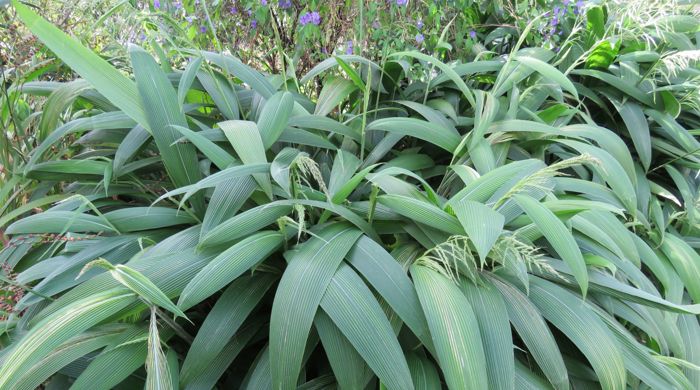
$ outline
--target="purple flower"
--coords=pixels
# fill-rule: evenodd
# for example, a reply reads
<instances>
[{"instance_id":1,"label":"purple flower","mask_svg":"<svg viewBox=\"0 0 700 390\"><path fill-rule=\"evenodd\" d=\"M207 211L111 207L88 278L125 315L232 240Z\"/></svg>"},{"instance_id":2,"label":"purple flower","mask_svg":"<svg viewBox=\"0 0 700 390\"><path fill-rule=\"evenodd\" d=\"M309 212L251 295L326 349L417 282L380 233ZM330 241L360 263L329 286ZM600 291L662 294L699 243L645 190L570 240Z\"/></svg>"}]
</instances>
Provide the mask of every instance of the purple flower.
<instances>
[{"instance_id":1,"label":"purple flower","mask_svg":"<svg viewBox=\"0 0 700 390\"><path fill-rule=\"evenodd\" d=\"M200 32L202 33L206 33L207 31L207 27L203 25L201 26L200 27Z\"/></svg>"},{"instance_id":2,"label":"purple flower","mask_svg":"<svg viewBox=\"0 0 700 390\"><path fill-rule=\"evenodd\" d=\"M568 7L568 6L570 2L570 0L563 0L563 5L564 7Z\"/></svg>"},{"instance_id":3,"label":"purple flower","mask_svg":"<svg viewBox=\"0 0 700 390\"><path fill-rule=\"evenodd\" d=\"M261 4L262 6L266 6L267 4L267 0L261 0Z\"/></svg>"},{"instance_id":4,"label":"purple flower","mask_svg":"<svg viewBox=\"0 0 700 390\"><path fill-rule=\"evenodd\" d=\"M353 41L348 39L347 44L346 54L350 55L353 54Z\"/></svg>"},{"instance_id":5,"label":"purple flower","mask_svg":"<svg viewBox=\"0 0 700 390\"><path fill-rule=\"evenodd\" d=\"M555 27L556 26L557 26L559 22L557 17L553 17L555 18L552 18L551 22L551 26Z\"/></svg>"},{"instance_id":6,"label":"purple flower","mask_svg":"<svg viewBox=\"0 0 700 390\"><path fill-rule=\"evenodd\" d=\"M422 44L424 40L424 38L423 34L419 33L417 35L416 33L415 39L417 44Z\"/></svg>"},{"instance_id":7,"label":"purple flower","mask_svg":"<svg viewBox=\"0 0 700 390\"><path fill-rule=\"evenodd\" d=\"M581 11L581 10L584 6L584 2L583 0L579 0L575 3L574 14L578 15Z\"/></svg>"},{"instance_id":8,"label":"purple flower","mask_svg":"<svg viewBox=\"0 0 700 390\"><path fill-rule=\"evenodd\" d=\"M319 25L320 23L320 15L318 12L314 11L315 12L309 12L305 13L300 16L300 22L302 26L304 26L310 23L315 25Z\"/></svg>"},{"instance_id":9,"label":"purple flower","mask_svg":"<svg viewBox=\"0 0 700 390\"><path fill-rule=\"evenodd\" d=\"M315 11L311 13L311 22L315 25L319 25L321 21L320 16L321 15L317 12Z\"/></svg>"},{"instance_id":10,"label":"purple flower","mask_svg":"<svg viewBox=\"0 0 700 390\"><path fill-rule=\"evenodd\" d=\"M380 22L378 20L374 20L372 24L372 27L375 29L379 29L381 26Z\"/></svg>"},{"instance_id":11,"label":"purple flower","mask_svg":"<svg viewBox=\"0 0 700 390\"><path fill-rule=\"evenodd\" d=\"M252 10L250 9L247 10L247 15L250 16L252 15Z\"/></svg>"},{"instance_id":12,"label":"purple flower","mask_svg":"<svg viewBox=\"0 0 700 390\"><path fill-rule=\"evenodd\" d=\"M324 46L321 50L322 53L324 54L328 54L327 51L327 50Z\"/></svg>"},{"instance_id":13,"label":"purple flower","mask_svg":"<svg viewBox=\"0 0 700 390\"><path fill-rule=\"evenodd\" d=\"M180 1L176 1L175 0L174 5L177 10L181 9L182 5L182 2Z\"/></svg>"},{"instance_id":14,"label":"purple flower","mask_svg":"<svg viewBox=\"0 0 700 390\"><path fill-rule=\"evenodd\" d=\"M558 15L560 11L560 7L559 6L555 6L553 9L553 13L554 15Z\"/></svg>"},{"instance_id":15,"label":"purple flower","mask_svg":"<svg viewBox=\"0 0 700 390\"><path fill-rule=\"evenodd\" d=\"M255 19L254 18L251 22L251 28L256 29L257 27L257 20Z\"/></svg>"},{"instance_id":16,"label":"purple flower","mask_svg":"<svg viewBox=\"0 0 700 390\"><path fill-rule=\"evenodd\" d=\"M155 9L159 9L161 5L160 6L160 1L158 0L154 0L153 5Z\"/></svg>"},{"instance_id":17,"label":"purple flower","mask_svg":"<svg viewBox=\"0 0 700 390\"><path fill-rule=\"evenodd\" d=\"M423 23L422 19L418 19L416 22L416 26L419 30L423 28L424 27L424 23Z\"/></svg>"},{"instance_id":18,"label":"purple flower","mask_svg":"<svg viewBox=\"0 0 700 390\"><path fill-rule=\"evenodd\" d=\"M238 9L234 6L230 7L230 13L232 14L236 14L238 13Z\"/></svg>"},{"instance_id":19,"label":"purple flower","mask_svg":"<svg viewBox=\"0 0 700 390\"><path fill-rule=\"evenodd\" d=\"M191 16L186 16L185 18L188 23L192 23L193 19L193 17Z\"/></svg>"},{"instance_id":20,"label":"purple flower","mask_svg":"<svg viewBox=\"0 0 700 390\"><path fill-rule=\"evenodd\" d=\"M408 2L408 0L396 0L396 4L399 6L403 6L407 4Z\"/></svg>"},{"instance_id":21,"label":"purple flower","mask_svg":"<svg viewBox=\"0 0 700 390\"><path fill-rule=\"evenodd\" d=\"M291 7L292 5L291 0L278 0L278 6L283 9L287 9Z\"/></svg>"},{"instance_id":22,"label":"purple flower","mask_svg":"<svg viewBox=\"0 0 700 390\"><path fill-rule=\"evenodd\" d=\"M475 39L477 38L477 34L475 30L471 30L469 33L469 35L471 39Z\"/></svg>"},{"instance_id":23,"label":"purple flower","mask_svg":"<svg viewBox=\"0 0 700 390\"><path fill-rule=\"evenodd\" d=\"M140 40L143 41L146 39L146 35L143 33L141 33L140 36Z\"/></svg>"}]
</instances>

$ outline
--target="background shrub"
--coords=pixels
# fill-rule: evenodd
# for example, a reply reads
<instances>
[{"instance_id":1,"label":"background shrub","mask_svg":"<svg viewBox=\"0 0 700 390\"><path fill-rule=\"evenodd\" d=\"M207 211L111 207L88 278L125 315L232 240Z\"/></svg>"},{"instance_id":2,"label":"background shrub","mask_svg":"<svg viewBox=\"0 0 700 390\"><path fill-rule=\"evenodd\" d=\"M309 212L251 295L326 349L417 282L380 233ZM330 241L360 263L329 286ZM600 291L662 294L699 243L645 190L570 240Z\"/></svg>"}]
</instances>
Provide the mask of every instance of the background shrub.
<instances>
[{"instance_id":1,"label":"background shrub","mask_svg":"<svg viewBox=\"0 0 700 390\"><path fill-rule=\"evenodd\" d=\"M0 221L9 239L0 257L5 265L0 388L35 388L45 383L62 388L378 388L697 388L700 340L698 199L697 18L658 5L645 10L656 17L656 25L623 25L633 19L625 8L570 4L532 19L500 52L469 54L460 62L455 48L388 51L379 57L341 54L324 59L304 73L291 55L277 74L261 73L232 55L171 40L149 40L123 48L125 55L105 60L18 2L12 2L19 17L65 65L40 64L35 75L16 80L4 90L6 117L3 193L9 202ZM162 3L143 12L154 18L189 7ZM48 74L69 76L64 82L31 79ZM282 12L314 12L314 3ZM387 8L408 14L409 7L392 3ZM306 15L307 27L315 27L314 15Z\"/></svg>"}]
</instances>

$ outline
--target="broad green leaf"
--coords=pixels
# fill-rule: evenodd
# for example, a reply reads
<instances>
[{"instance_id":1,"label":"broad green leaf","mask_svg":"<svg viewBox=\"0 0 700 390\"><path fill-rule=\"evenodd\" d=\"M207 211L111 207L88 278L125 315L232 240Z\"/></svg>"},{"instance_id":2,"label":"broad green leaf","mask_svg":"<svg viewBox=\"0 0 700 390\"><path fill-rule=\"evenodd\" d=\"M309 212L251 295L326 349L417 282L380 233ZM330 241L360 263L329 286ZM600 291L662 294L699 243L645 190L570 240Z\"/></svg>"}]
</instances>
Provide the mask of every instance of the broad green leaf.
<instances>
[{"instance_id":1,"label":"broad green leaf","mask_svg":"<svg viewBox=\"0 0 700 390\"><path fill-rule=\"evenodd\" d=\"M219 122L218 124L233 147L241 161L245 164L268 163L262 138L257 126L254 122L235 120L237 121L229 121ZM272 199L272 192L270 180L268 174L255 174L254 177L265 193L267 194L268 198Z\"/></svg>"},{"instance_id":2,"label":"broad green leaf","mask_svg":"<svg viewBox=\"0 0 700 390\"><path fill-rule=\"evenodd\" d=\"M26 173L27 177L35 179L46 180L95 180L97 176L103 176L110 165L104 161L90 160L74 159L72 160L65 160L47 161L42 163L38 163L32 166Z\"/></svg>"},{"instance_id":3,"label":"broad green leaf","mask_svg":"<svg viewBox=\"0 0 700 390\"><path fill-rule=\"evenodd\" d=\"M208 364L200 374L191 379L184 377L181 380L181 388L186 389L213 389L218 381L241 351L245 348L255 335L260 333L261 328L264 328L264 323L260 317L247 321L223 348L219 354Z\"/></svg>"},{"instance_id":4,"label":"broad green leaf","mask_svg":"<svg viewBox=\"0 0 700 390\"><path fill-rule=\"evenodd\" d=\"M223 222L203 236L199 246L203 248L212 247L230 242L248 235L276 222L281 217L289 214L293 211L293 206L285 204L267 204L247 210Z\"/></svg>"},{"instance_id":5,"label":"broad green leaf","mask_svg":"<svg viewBox=\"0 0 700 390\"><path fill-rule=\"evenodd\" d=\"M413 381L414 386L416 390L437 390L442 389L440 378L437 370L432 361L425 356L422 356L415 353L409 353L406 357Z\"/></svg>"},{"instance_id":6,"label":"broad green leaf","mask_svg":"<svg viewBox=\"0 0 700 390\"><path fill-rule=\"evenodd\" d=\"M433 349L426 320L412 283L398 261L380 245L366 236L361 236L347 255L348 263L354 267L363 276L391 307L414 333L429 349Z\"/></svg>"},{"instance_id":7,"label":"broad green leaf","mask_svg":"<svg viewBox=\"0 0 700 390\"><path fill-rule=\"evenodd\" d=\"M212 71L208 72L207 70L198 72L197 77L202 85L223 115L226 119L235 120L239 119L240 114L239 109L240 104L238 98L237 93L229 80L219 73Z\"/></svg>"},{"instance_id":8,"label":"broad green leaf","mask_svg":"<svg viewBox=\"0 0 700 390\"><path fill-rule=\"evenodd\" d=\"M486 362L486 366L489 388L498 389L514 389L514 359L513 346L508 313L503 299L496 288L485 278L479 286L464 280L460 282L460 286L471 306L479 326Z\"/></svg>"},{"instance_id":9,"label":"broad green leaf","mask_svg":"<svg viewBox=\"0 0 700 390\"><path fill-rule=\"evenodd\" d=\"M53 203L58 202L68 197L68 194L61 194L59 195L53 195L34 200L14 209L7 213L3 213L0 219L0 228L4 227L7 223L16 218L28 212L49 204ZM0 213L2 212L0 208Z\"/></svg>"},{"instance_id":10,"label":"broad green leaf","mask_svg":"<svg viewBox=\"0 0 700 390\"><path fill-rule=\"evenodd\" d=\"M526 176L546 167L542 161L535 159L528 159L510 163L489 172L473 180L451 198L446 205L453 207L454 204L464 200L470 200L483 203L487 202L500 188L505 187L508 183L512 184L508 188L512 187L516 182Z\"/></svg>"},{"instance_id":11,"label":"broad green leaf","mask_svg":"<svg viewBox=\"0 0 700 390\"><path fill-rule=\"evenodd\" d=\"M186 383L190 383L207 370L207 366L214 363L218 355L224 351L230 340L236 335L246 319L255 308L276 279L275 274L261 273L256 275L244 276L234 280L219 298L200 327L194 340L188 351L182 367L182 380Z\"/></svg>"},{"instance_id":12,"label":"broad green leaf","mask_svg":"<svg viewBox=\"0 0 700 390\"><path fill-rule=\"evenodd\" d=\"M483 389L488 388L486 359L479 332L479 326L471 306L456 284L434 270L421 265L412 265L411 271L419 298L426 316L436 351L436 355L449 389Z\"/></svg>"},{"instance_id":13,"label":"broad green leaf","mask_svg":"<svg viewBox=\"0 0 700 390\"><path fill-rule=\"evenodd\" d=\"M631 138L644 168L648 170L650 166L652 157L652 149L648 123L644 114L640 106L634 102L628 101L623 104L616 106Z\"/></svg>"},{"instance_id":14,"label":"broad green leaf","mask_svg":"<svg viewBox=\"0 0 700 390\"><path fill-rule=\"evenodd\" d=\"M542 315L525 294L505 281L492 277L491 280L502 296L512 325L532 356L555 389L570 389L567 369L555 339Z\"/></svg>"},{"instance_id":15,"label":"broad green leaf","mask_svg":"<svg viewBox=\"0 0 700 390\"><path fill-rule=\"evenodd\" d=\"M548 384L545 380L538 376L527 367L523 365L523 364L516 360L515 365L515 375L514 379L516 388L523 390L539 390L548 388Z\"/></svg>"},{"instance_id":16,"label":"broad green leaf","mask_svg":"<svg viewBox=\"0 0 700 390\"><path fill-rule=\"evenodd\" d=\"M545 78L552 81L563 89L571 93L578 101L578 94L576 89L572 82L566 76L553 66L536 58L528 56L518 56L514 58L519 62L539 73Z\"/></svg>"},{"instance_id":17,"label":"broad green leaf","mask_svg":"<svg viewBox=\"0 0 700 390\"><path fill-rule=\"evenodd\" d=\"M19 220L7 227L6 234L20 234L63 233L68 231L75 232L100 232L113 231L113 227L103 218L87 214L80 213L76 211L48 211L41 213L29 216Z\"/></svg>"},{"instance_id":18,"label":"broad green leaf","mask_svg":"<svg viewBox=\"0 0 700 390\"><path fill-rule=\"evenodd\" d=\"M187 65L185 69L180 78L177 90L178 100L178 105L182 107L185 102L186 97L198 73L202 63L202 57L197 57L190 61Z\"/></svg>"},{"instance_id":19,"label":"broad green leaf","mask_svg":"<svg viewBox=\"0 0 700 390\"><path fill-rule=\"evenodd\" d=\"M374 130L380 130L399 135L415 137L433 144L449 152L454 152L460 143L460 137L447 129L436 124L413 118L400 118L395 117L391 118L379 119L371 122L367 127L367 131Z\"/></svg>"},{"instance_id":20,"label":"broad green leaf","mask_svg":"<svg viewBox=\"0 0 700 390\"><path fill-rule=\"evenodd\" d=\"M236 161L234 157L213 142L203 136L199 132L194 132L187 128L176 125L171 126L193 144L208 158L220 169L223 170L227 168Z\"/></svg>"},{"instance_id":21,"label":"broad green leaf","mask_svg":"<svg viewBox=\"0 0 700 390\"><path fill-rule=\"evenodd\" d=\"M597 39L603 38L605 31L605 18L603 9L599 6L594 6L589 8L586 12L586 20L587 24L586 29Z\"/></svg>"},{"instance_id":22,"label":"broad green leaf","mask_svg":"<svg viewBox=\"0 0 700 390\"><path fill-rule=\"evenodd\" d=\"M185 200L198 191L203 189L220 186L223 183L229 182L233 179L245 178L250 175L262 174L269 172L270 164L264 163L259 164L249 164L233 166L208 176L196 183L191 185L178 188L162 195L153 203L158 203L163 199L175 196L181 194L186 194L183 198Z\"/></svg>"},{"instance_id":23,"label":"broad green leaf","mask_svg":"<svg viewBox=\"0 0 700 390\"><path fill-rule=\"evenodd\" d=\"M688 292L690 296L695 303L700 303L700 255L684 241L672 234L668 234L661 245L661 249L673 266Z\"/></svg>"},{"instance_id":24,"label":"broad green leaf","mask_svg":"<svg viewBox=\"0 0 700 390\"><path fill-rule=\"evenodd\" d=\"M318 237L313 237L289 256L289 263L280 281L272 307L270 323L270 359L273 388L287 388L295 386L301 367L303 350L317 309L326 290L343 258L360 235L360 231L343 224L335 224L326 228Z\"/></svg>"},{"instance_id":25,"label":"broad green leaf","mask_svg":"<svg viewBox=\"0 0 700 390\"><path fill-rule=\"evenodd\" d=\"M328 190L330 195L333 196L351 179L361 164L361 161L354 155L341 149L338 151L334 160L329 182L328 183Z\"/></svg>"},{"instance_id":26,"label":"broad green leaf","mask_svg":"<svg viewBox=\"0 0 700 390\"><path fill-rule=\"evenodd\" d=\"M337 59L339 58L347 64L357 62L361 63L362 65L369 66L377 70L381 69L379 65L363 57L356 55L338 55L326 59L318 64L300 79L299 84L305 84L312 79L326 70L334 68L339 65Z\"/></svg>"},{"instance_id":27,"label":"broad green leaf","mask_svg":"<svg viewBox=\"0 0 700 390\"><path fill-rule=\"evenodd\" d=\"M272 178L285 192L289 196L291 196L291 169L298 156L303 153L297 149L288 147L281 150L275 157L270 167L270 174Z\"/></svg>"},{"instance_id":28,"label":"broad green leaf","mask_svg":"<svg viewBox=\"0 0 700 390\"><path fill-rule=\"evenodd\" d=\"M98 383L105 388L112 388L118 385L138 369L144 367L148 352L147 343L147 332L144 336L137 335L130 339L125 339L120 344L112 346L101 353L91 360L85 370L80 374L71 387L74 390L94 390L95 383ZM143 381L139 384L143 387Z\"/></svg>"},{"instance_id":29,"label":"broad green leaf","mask_svg":"<svg viewBox=\"0 0 700 390\"><path fill-rule=\"evenodd\" d=\"M15 381L20 379L23 372L64 342L114 314L132 302L135 294L119 289L112 289L74 302L56 313L40 322L29 330L5 356L4 364L0 368L0 388L12 388Z\"/></svg>"},{"instance_id":30,"label":"broad green leaf","mask_svg":"<svg viewBox=\"0 0 700 390\"><path fill-rule=\"evenodd\" d=\"M653 108L655 105L652 99L652 95L646 93L633 84L627 83L620 78L608 73L597 70L587 69L575 69L570 74L594 77L621 91L627 95L644 104Z\"/></svg>"},{"instance_id":31,"label":"broad green leaf","mask_svg":"<svg viewBox=\"0 0 700 390\"><path fill-rule=\"evenodd\" d=\"M195 183L201 178L195 151L193 145L175 143L180 136L172 126L175 125L187 128L187 122L177 100L177 95L169 80L152 57L140 47L132 45L129 50L137 86L144 109L147 122L169 175L175 185L182 186Z\"/></svg>"},{"instance_id":32,"label":"broad green leaf","mask_svg":"<svg viewBox=\"0 0 700 390\"><path fill-rule=\"evenodd\" d=\"M607 389L626 389L626 372L623 358L618 345L601 319L589 308L588 304L572 293L552 283L535 277L531 279L530 298L542 313L545 318L564 333L586 357L595 371L600 382L601 387Z\"/></svg>"},{"instance_id":33,"label":"broad green leaf","mask_svg":"<svg viewBox=\"0 0 700 390\"><path fill-rule=\"evenodd\" d=\"M579 247L568 228L551 211L546 208L539 202L529 196L515 195L516 200L547 240L566 263L570 266L577 281L584 297L585 297L588 287L588 275L585 262Z\"/></svg>"},{"instance_id":34,"label":"broad green leaf","mask_svg":"<svg viewBox=\"0 0 700 390\"><path fill-rule=\"evenodd\" d=\"M131 207L113 211L103 214L106 219L119 231L123 233L144 230L148 230L180 225L190 225L196 222L194 218L183 211L164 207Z\"/></svg>"},{"instance_id":35,"label":"broad green leaf","mask_svg":"<svg viewBox=\"0 0 700 390\"><path fill-rule=\"evenodd\" d=\"M325 83L319 95L315 110L313 115L326 116L343 102L351 93L357 89L354 83L345 79L340 77L337 77Z\"/></svg>"},{"instance_id":36,"label":"broad green leaf","mask_svg":"<svg viewBox=\"0 0 700 390\"><path fill-rule=\"evenodd\" d=\"M404 51L391 54L389 57L401 57L406 56L415 58L419 60L427 62L440 69L446 77L447 77L455 84L472 106L475 106L475 101L474 96L470 89L452 67L449 66L440 61L436 58L417 51Z\"/></svg>"},{"instance_id":37,"label":"broad green leaf","mask_svg":"<svg viewBox=\"0 0 700 390\"><path fill-rule=\"evenodd\" d=\"M459 234L463 233L463 229L458 220L436 206L427 202L422 200L401 195L382 195L377 198L379 202L396 212L410 219L452 234Z\"/></svg>"},{"instance_id":38,"label":"broad green leaf","mask_svg":"<svg viewBox=\"0 0 700 390\"><path fill-rule=\"evenodd\" d=\"M294 100L290 92L278 92L267 100L260 114L257 124L264 147L267 151L278 138L279 138L286 126L294 105Z\"/></svg>"},{"instance_id":39,"label":"broad green leaf","mask_svg":"<svg viewBox=\"0 0 700 390\"><path fill-rule=\"evenodd\" d=\"M345 136L357 141L360 141L360 136L355 130L333 119L316 115L303 115L299 116L290 117L287 125L295 127L315 129L338 134Z\"/></svg>"},{"instance_id":40,"label":"broad green leaf","mask_svg":"<svg viewBox=\"0 0 700 390\"><path fill-rule=\"evenodd\" d=\"M404 355L387 318L370 290L356 273L347 265L341 264L329 284L320 304L324 312L328 315L386 387L390 389L413 389L410 373Z\"/></svg>"},{"instance_id":41,"label":"broad green leaf","mask_svg":"<svg viewBox=\"0 0 700 390\"><path fill-rule=\"evenodd\" d=\"M364 388L374 374L353 346L323 310L317 312L314 321L314 325L319 334L324 350L327 356L333 372L335 379L341 387L350 389L357 388Z\"/></svg>"},{"instance_id":42,"label":"broad green leaf","mask_svg":"<svg viewBox=\"0 0 700 390\"><path fill-rule=\"evenodd\" d=\"M48 354L23 374L19 380L15 383L14 388L25 390L33 390L37 388L51 376L67 365L83 356L106 346L114 341L124 329L126 325L120 324L110 324L87 331L68 340Z\"/></svg>"},{"instance_id":43,"label":"broad green leaf","mask_svg":"<svg viewBox=\"0 0 700 390\"><path fill-rule=\"evenodd\" d=\"M140 272L132 268L122 264L113 265L104 259L97 259L85 265L81 271L79 276L86 272L92 267L97 266L107 269L113 278L149 302L165 309L179 316L186 318L185 314L150 280Z\"/></svg>"},{"instance_id":44,"label":"broad green leaf","mask_svg":"<svg viewBox=\"0 0 700 390\"><path fill-rule=\"evenodd\" d=\"M233 245L215 258L209 263L189 282L180 295L178 306L186 310L207 298L265 259L282 245L284 237L280 232L262 231L251 235Z\"/></svg>"},{"instance_id":45,"label":"broad green leaf","mask_svg":"<svg viewBox=\"0 0 700 390\"><path fill-rule=\"evenodd\" d=\"M20 18L31 32L35 34L43 43L74 71L90 82L94 87L112 103L118 107L126 114L140 124L147 126L146 117L135 83L91 50L85 47L37 14L27 6L18 1L14 0L12 4Z\"/></svg>"},{"instance_id":46,"label":"broad green leaf","mask_svg":"<svg viewBox=\"0 0 700 390\"><path fill-rule=\"evenodd\" d=\"M115 177L120 177L124 172L124 167L147 143L151 137L148 131L143 126L139 125L131 129L127 135L118 146L113 159L113 172Z\"/></svg>"},{"instance_id":47,"label":"broad green leaf","mask_svg":"<svg viewBox=\"0 0 700 390\"><path fill-rule=\"evenodd\" d=\"M225 75L237 77L266 99L270 98L276 91L274 87L270 83L261 73L246 65L237 58L230 55L204 51L194 51L194 54L203 56L206 60L210 61L220 67Z\"/></svg>"},{"instance_id":48,"label":"broad green leaf","mask_svg":"<svg viewBox=\"0 0 700 390\"><path fill-rule=\"evenodd\" d=\"M72 105L75 100L85 91L90 88L90 84L85 79L78 79L73 81L65 83L60 87L53 91L44 104L37 131L37 137L39 141L43 141L49 133L53 131L58 125L61 114Z\"/></svg>"},{"instance_id":49,"label":"broad green leaf","mask_svg":"<svg viewBox=\"0 0 700 390\"><path fill-rule=\"evenodd\" d=\"M474 245L483 265L486 261L486 258L494 244L502 232L505 219L502 214L480 203L472 201L465 200L452 204L452 207L467 235Z\"/></svg>"}]
</instances>

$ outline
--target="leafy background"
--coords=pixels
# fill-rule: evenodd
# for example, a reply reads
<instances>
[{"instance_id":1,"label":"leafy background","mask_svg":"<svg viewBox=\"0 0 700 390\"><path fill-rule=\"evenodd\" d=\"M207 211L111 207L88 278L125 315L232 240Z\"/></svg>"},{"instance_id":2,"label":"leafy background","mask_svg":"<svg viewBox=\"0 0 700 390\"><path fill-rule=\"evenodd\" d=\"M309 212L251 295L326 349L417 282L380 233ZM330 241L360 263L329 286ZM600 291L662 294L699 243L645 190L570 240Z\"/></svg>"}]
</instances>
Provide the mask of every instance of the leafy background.
<instances>
[{"instance_id":1,"label":"leafy background","mask_svg":"<svg viewBox=\"0 0 700 390\"><path fill-rule=\"evenodd\" d=\"M41 8L15 1L4 12L16 41L4 40L1 211L4 310L0 374L0 388L307 388L507 388L693 389L700 387L700 279L698 97L698 18L694 6L677 3L553 3L393 2L379 3L217 2L96 3L76 14L77 2Z\"/></svg>"}]
</instances>

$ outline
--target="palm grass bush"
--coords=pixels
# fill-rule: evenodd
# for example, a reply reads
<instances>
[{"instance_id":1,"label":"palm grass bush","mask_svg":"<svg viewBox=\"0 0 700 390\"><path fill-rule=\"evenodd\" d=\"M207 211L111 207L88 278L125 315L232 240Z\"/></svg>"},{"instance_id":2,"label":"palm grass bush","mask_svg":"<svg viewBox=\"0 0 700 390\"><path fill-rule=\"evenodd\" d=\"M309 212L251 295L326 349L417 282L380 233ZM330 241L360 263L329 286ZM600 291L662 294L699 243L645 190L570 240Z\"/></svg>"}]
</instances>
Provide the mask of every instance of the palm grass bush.
<instances>
[{"instance_id":1,"label":"palm grass bush","mask_svg":"<svg viewBox=\"0 0 700 390\"><path fill-rule=\"evenodd\" d=\"M139 388L352 389L375 388L525 389L529 388L692 389L700 387L700 269L698 211L698 110L679 98L696 73L690 65L669 79L648 71L647 55L617 56L607 69L577 68L569 73L551 50L517 47L504 58L448 65L419 52L395 53L379 64L351 54L326 60L301 78L263 75L227 54L183 50L189 60L177 71L136 45L129 48L132 78L69 38L17 2L17 14L40 39L83 79L69 83L28 83L24 92L76 97L70 105L83 114L48 127L44 139L15 174L46 186L66 198L41 212L12 216L6 231L12 240L0 256L14 272L3 281L25 292L3 323L0 389L32 389L45 383L76 389ZM304 93L307 82L323 77L323 88L313 100ZM410 82L404 72L418 63L430 77Z\"/></svg>"}]
</instances>

